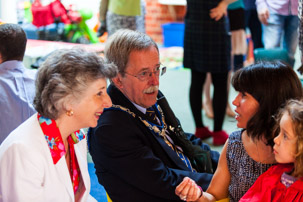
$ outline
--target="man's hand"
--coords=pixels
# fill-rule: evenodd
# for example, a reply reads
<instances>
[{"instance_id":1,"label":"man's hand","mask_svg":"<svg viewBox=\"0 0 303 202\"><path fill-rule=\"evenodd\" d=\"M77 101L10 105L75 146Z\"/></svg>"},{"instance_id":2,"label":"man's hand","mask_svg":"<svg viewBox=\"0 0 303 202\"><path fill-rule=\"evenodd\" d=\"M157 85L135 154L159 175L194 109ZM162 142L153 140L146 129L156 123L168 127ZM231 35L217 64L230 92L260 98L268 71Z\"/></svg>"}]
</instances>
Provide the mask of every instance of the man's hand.
<instances>
[{"instance_id":1,"label":"man's hand","mask_svg":"<svg viewBox=\"0 0 303 202\"><path fill-rule=\"evenodd\" d=\"M188 201L197 201L203 194L202 190L198 186L193 180L187 177L185 177L181 183L176 187L175 191L176 195L180 197L181 200Z\"/></svg>"},{"instance_id":2,"label":"man's hand","mask_svg":"<svg viewBox=\"0 0 303 202\"><path fill-rule=\"evenodd\" d=\"M267 8L262 9L259 13L258 11L258 17L261 23L265 25L268 25L268 21L267 21L269 17L269 12Z\"/></svg>"}]
</instances>

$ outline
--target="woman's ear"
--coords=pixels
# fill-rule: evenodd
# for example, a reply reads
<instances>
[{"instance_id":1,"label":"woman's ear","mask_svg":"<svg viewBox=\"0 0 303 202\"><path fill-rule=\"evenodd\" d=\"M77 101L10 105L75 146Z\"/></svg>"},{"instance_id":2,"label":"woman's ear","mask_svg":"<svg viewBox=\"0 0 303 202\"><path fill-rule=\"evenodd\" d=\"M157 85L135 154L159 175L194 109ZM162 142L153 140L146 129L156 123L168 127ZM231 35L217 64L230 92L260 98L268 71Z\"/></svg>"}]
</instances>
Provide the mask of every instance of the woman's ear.
<instances>
[{"instance_id":1,"label":"woman's ear","mask_svg":"<svg viewBox=\"0 0 303 202\"><path fill-rule=\"evenodd\" d=\"M65 111L70 111L74 109L77 104L77 103L79 103L74 100L78 100L73 97L74 96L69 95L65 97L62 103L62 110Z\"/></svg>"}]
</instances>

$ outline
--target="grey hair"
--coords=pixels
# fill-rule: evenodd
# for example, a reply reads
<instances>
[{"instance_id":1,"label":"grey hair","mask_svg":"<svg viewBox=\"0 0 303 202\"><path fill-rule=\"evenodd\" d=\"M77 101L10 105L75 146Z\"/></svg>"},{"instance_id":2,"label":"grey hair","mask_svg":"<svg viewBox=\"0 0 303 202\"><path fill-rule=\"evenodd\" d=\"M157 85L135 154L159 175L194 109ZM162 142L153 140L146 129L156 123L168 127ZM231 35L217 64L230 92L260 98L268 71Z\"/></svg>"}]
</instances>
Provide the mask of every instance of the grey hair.
<instances>
[{"instance_id":1,"label":"grey hair","mask_svg":"<svg viewBox=\"0 0 303 202\"><path fill-rule=\"evenodd\" d=\"M115 77L118 71L116 66L113 64L106 64L103 59L95 53L78 48L74 48L72 49L62 49L54 51L39 68L36 80L36 94L34 100L34 106L38 113L45 117L56 120L59 116L67 110L65 105L68 101L80 99L83 93L89 84L101 78L111 78Z\"/></svg>"},{"instance_id":2,"label":"grey hair","mask_svg":"<svg viewBox=\"0 0 303 202\"><path fill-rule=\"evenodd\" d=\"M130 53L133 51L137 51L146 50L150 48L151 47L155 47L159 54L159 50L157 45L150 36L138 31L136 31L125 29L120 29L112 35L111 35L106 43L105 50L105 57L108 62L113 63L117 66L120 73L124 76L124 72L128 63Z\"/></svg>"}]
</instances>

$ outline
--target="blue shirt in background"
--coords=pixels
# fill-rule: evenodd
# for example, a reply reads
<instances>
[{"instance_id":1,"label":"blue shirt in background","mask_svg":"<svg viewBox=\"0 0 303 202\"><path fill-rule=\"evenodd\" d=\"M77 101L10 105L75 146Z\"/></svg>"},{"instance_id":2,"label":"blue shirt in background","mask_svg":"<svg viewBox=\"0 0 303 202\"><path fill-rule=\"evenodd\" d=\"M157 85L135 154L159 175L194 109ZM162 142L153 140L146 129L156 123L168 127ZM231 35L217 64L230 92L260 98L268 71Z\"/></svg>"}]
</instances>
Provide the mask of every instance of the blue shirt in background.
<instances>
[{"instance_id":1,"label":"blue shirt in background","mask_svg":"<svg viewBox=\"0 0 303 202\"><path fill-rule=\"evenodd\" d=\"M13 130L27 119L36 112L33 106L33 101L35 94L35 78L37 70L32 70L25 68L21 61L13 60L15 61L7 61L1 64L0 65L0 145L8 135Z\"/></svg>"}]
</instances>

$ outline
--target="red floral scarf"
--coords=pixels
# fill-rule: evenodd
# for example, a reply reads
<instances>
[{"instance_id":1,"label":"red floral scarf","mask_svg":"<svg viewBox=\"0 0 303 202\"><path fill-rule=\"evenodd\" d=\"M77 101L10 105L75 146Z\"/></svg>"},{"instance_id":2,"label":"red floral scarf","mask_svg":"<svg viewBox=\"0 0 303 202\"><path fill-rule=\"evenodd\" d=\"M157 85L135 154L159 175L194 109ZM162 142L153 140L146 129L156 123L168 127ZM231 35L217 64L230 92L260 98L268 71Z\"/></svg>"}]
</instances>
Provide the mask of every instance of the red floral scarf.
<instances>
[{"instance_id":1,"label":"red floral scarf","mask_svg":"<svg viewBox=\"0 0 303 202\"><path fill-rule=\"evenodd\" d=\"M37 117L46 140L47 144L48 144L53 161L55 165L66 153L61 134L57 125L55 121L41 116L42 115L38 114ZM85 135L79 130L70 135L67 140L69 145L70 157L70 171L69 169L71 179L73 186L74 193L76 193L78 189L79 184L81 175L79 166L74 149L74 144L76 144L80 141L85 138Z\"/></svg>"}]
</instances>

